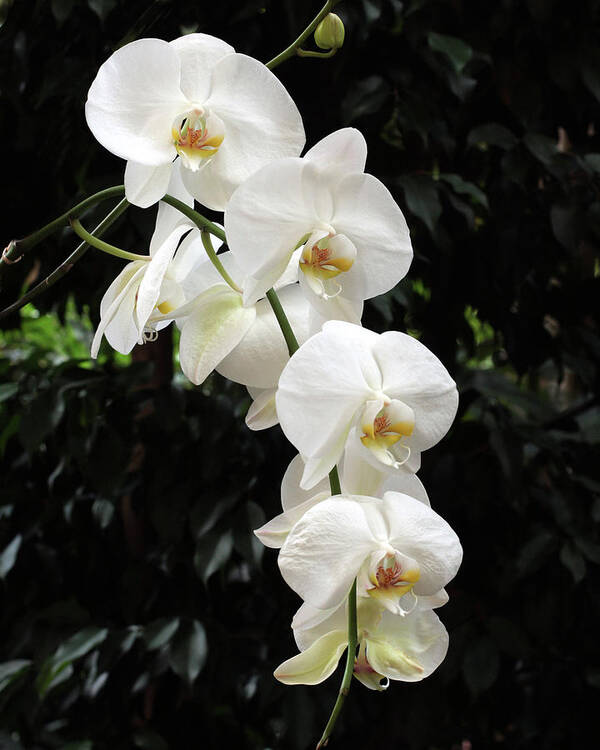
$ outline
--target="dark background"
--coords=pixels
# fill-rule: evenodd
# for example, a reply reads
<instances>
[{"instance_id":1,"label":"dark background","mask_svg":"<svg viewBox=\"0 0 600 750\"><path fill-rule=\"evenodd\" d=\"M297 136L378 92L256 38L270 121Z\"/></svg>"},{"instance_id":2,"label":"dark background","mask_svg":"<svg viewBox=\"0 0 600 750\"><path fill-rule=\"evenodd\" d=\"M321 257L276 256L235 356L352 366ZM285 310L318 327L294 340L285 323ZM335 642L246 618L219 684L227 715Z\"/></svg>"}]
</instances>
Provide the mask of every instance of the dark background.
<instances>
[{"instance_id":1,"label":"dark background","mask_svg":"<svg viewBox=\"0 0 600 750\"><path fill-rule=\"evenodd\" d=\"M331 748L576 748L589 746L587 731L596 737L600 674L598 655L600 434L598 317L600 218L600 2L539 0L406 0L345 0L336 9L346 22L346 45L333 60L292 59L276 70L303 114L309 144L345 124L361 128L369 144L368 170L386 183L407 215L416 255L408 279L367 306L364 324L377 331L393 328L415 334L438 355L456 378L462 399L457 420L446 439L424 455L421 474L434 506L458 531L465 549L464 564L449 588L450 602L440 613L452 638L448 658L434 675L420 684L395 683L382 695L354 684ZM280 476L294 451L277 428L254 435L242 423L249 401L243 389L214 375L199 389L170 374L172 343L168 333L125 358L104 350L97 364L86 357L102 294L122 264L90 252L66 278L21 314L2 321L0 364L0 747L76 750L230 748L303 750L316 744L336 695L340 673L319 687L283 687L272 678L272 669L296 651L288 624L299 602L278 576L275 552L263 549L249 531L278 512ZM2 245L37 228L86 195L122 181L123 163L102 150L86 128L82 105L97 68L118 46L143 36L171 39L196 29L217 36L265 62L295 38L320 7L312 2L62 1L3 3L0 52L2 178L0 220ZM52 270L77 244L66 229L5 273L0 300L3 307ZM131 209L107 237L130 250L146 248L156 212ZM89 227L111 207L106 204L83 221Z\"/></svg>"}]
</instances>

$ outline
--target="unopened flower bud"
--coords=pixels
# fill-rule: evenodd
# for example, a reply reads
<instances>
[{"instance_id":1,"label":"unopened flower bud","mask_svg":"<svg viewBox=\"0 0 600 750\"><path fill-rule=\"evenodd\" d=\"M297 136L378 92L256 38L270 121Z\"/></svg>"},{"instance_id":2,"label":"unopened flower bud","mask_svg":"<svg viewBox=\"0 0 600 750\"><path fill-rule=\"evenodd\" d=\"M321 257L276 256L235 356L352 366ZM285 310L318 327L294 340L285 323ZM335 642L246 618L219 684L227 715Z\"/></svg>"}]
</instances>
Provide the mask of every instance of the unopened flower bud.
<instances>
[{"instance_id":1,"label":"unopened flower bud","mask_svg":"<svg viewBox=\"0 0 600 750\"><path fill-rule=\"evenodd\" d=\"M329 13L320 23L317 27L314 33L315 44L322 49L337 49L342 47L345 36L345 30L344 25L340 17L334 13Z\"/></svg>"}]
</instances>

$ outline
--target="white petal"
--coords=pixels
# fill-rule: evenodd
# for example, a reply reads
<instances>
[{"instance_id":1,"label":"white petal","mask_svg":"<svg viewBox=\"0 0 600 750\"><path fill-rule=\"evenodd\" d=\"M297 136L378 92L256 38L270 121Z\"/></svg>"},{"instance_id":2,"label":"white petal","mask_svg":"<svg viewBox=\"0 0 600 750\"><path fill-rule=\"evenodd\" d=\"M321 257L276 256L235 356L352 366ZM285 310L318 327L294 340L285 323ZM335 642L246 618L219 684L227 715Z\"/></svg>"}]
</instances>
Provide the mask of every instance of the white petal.
<instances>
[{"instance_id":1,"label":"white petal","mask_svg":"<svg viewBox=\"0 0 600 750\"><path fill-rule=\"evenodd\" d=\"M326 493L330 494L329 479L324 479L316 486L309 491L301 490L300 483L305 466L301 455L298 455L292 459L284 474L281 485L281 501L284 511L290 510L304 503L318 493Z\"/></svg>"},{"instance_id":2,"label":"white petal","mask_svg":"<svg viewBox=\"0 0 600 750\"><path fill-rule=\"evenodd\" d=\"M185 96L192 102L201 105L207 97L210 89L212 69L222 57L235 52L234 48L225 42L215 37L200 33L191 33L170 42L170 46L176 50L181 61L181 70L180 87Z\"/></svg>"},{"instance_id":3,"label":"white petal","mask_svg":"<svg viewBox=\"0 0 600 750\"><path fill-rule=\"evenodd\" d=\"M411 336L395 331L390 331L381 335L374 347L373 352L383 375L383 389L390 398L400 399L415 412L415 428L407 443L413 449L422 451L437 443L447 432L455 416L458 403L458 395L455 383L440 361L422 344Z\"/></svg>"},{"instance_id":4,"label":"white petal","mask_svg":"<svg viewBox=\"0 0 600 750\"><path fill-rule=\"evenodd\" d=\"M425 504L407 495L394 492L386 492L383 499L383 512L388 524L390 545L403 554L416 560L420 570L420 577L413 590L417 596L435 594L455 576L462 559L462 550L459 539L447 522Z\"/></svg>"},{"instance_id":5,"label":"white petal","mask_svg":"<svg viewBox=\"0 0 600 750\"><path fill-rule=\"evenodd\" d=\"M252 324L255 317L255 308L243 308L241 296L224 285L220 288L214 287L206 291L183 326L180 341L180 361L183 372L196 385L201 384L229 352L236 346Z\"/></svg>"},{"instance_id":6,"label":"white petal","mask_svg":"<svg viewBox=\"0 0 600 750\"><path fill-rule=\"evenodd\" d=\"M128 354L138 341L141 333L137 325L135 311L136 295L148 263L140 260L128 264L111 284L102 299L100 309L101 319L93 340L91 350L91 357L96 359L103 334L105 335L112 347L123 354Z\"/></svg>"},{"instance_id":7,"label":"white petal","mask_svg":"<svg viewBox=\"0 0 600 750\"><path fill-rule=\"evenodd\" d=\"M344 276L344 293L347 297L368 299L388 291L405 276L412 260L412 248L407 225L402 212L385 186L372 175L361 174L347 176L336 186L334 215L331 222L338 233L344 234L354 243L358 252L356 261L353 266Z\"/></svg>"},{"instance_id":8,"label":"white petal","mask_svg":"<svg viewBox=\"0 0 600 750\"><path fill-rule=\"evenodd\" d=\"M292 624L295 639L299 649L304 651L323 635L334 630L340 630L347 633L348 626L347 607L347 602L345 601L337 607L325 610L317 609L306 603L302 604L293 617Z\"/></svg>"},{"instance_id":9,"label":"white petal","mask_svg":"<svg viewBox=\"0 0 600 750\"><path fill-rule=\"evenodd\" d=\"M430 675L444 659L448 646L448 633L434 612L417 610L404 617L385 612L378 628L367 636L367 658L371 666L378 672L392 679L411 682L420 680Z\"/></svg>"},{"instance_id":10,"label":"white petal","mask_svg":"<svg viewBox=\"0 0 600 750\"><path fill-rule=\"evenodd\" d=\"M282 159L262 168L236 190L225 210L225 229L230 249L245 275L256 278L256 284L251 297L247 295L249 302L258 300L283 274L299 241L312 230L318 221L310 195L303 187L305 165L301 159Z\"/></svg>"},{"instance_id":11,"label":"white petal","mask_svg":"<svg viewBox=\"0 0 600 750\"><path fill-rule=\"evenodd\" d=\"M156 166L150 166L131 161L127 161L124 180L125 186L125 196L130 203L142 208L146 208L152 205L162 198L167 193L172 167L172 161Z\"/></svg>"},{"instance_id":12,"label":"white petal","mask_svg":"<svg viewBox=\"0 0 600 750\"><path fill-rule=\"evenodd\" d=\"M254 400L249 409L246 416L245 421L249 429L256 431L269 428L278 424L278 420L275 402L276 388L266 389L249 389L248 389Z\"/></svg>"},{"instance_id":13,"label":"white petal","mask_svg":"<svg viewBox=\"0 0 600 750\"><path fill-rule=\"evenodd\" d=\"M319 609L327 609L339 605L345 598L365 558L378 544L366 519L365 504L339 495L319 503L305 513L292 529L281 550L278 560L281 572L288 585L311 605Z\"/></svg>"},{"instance_id":14,"label":"white petal","mask_svg":"<svg viewBox=\"0 0 600 750\"><path fill-rule=\"evenodd\" d=\"M341 656L347 645L347 633L342 630L335 630L324 635L307 649L283 663L275 670L274 675L277 679L285 684L303 684L310 685L319 684L330 676L335 670Z\"/></svg>"},{"instance_id":15,"label":"white petal","mask_svg":"<svg viewBox=\"0 0 600 750\"><path fill-rule=\"evenodd\" d=\"M158 204L158 210L155 228L150 245L150 254L153 255L156 250L163 242L166 237L178 226L185 226L189 228L197 228L193 222L177 209L162 201ZM169 173L169 180L166 192L181 201L189 207L193 208L194 200L185 187L182 180L182 174L181 159L176 159L171 165ZM160 197L164 196L164 191Z\"/></svg>"},{"instance_id":16,"label":"white petal","mask_svg":"<svg viewBox=\"0 0 600 750\"><path fill-rule=\"evenodd\" d=\"M289 355L286 343L276 318L267 299L262 299L256 305L256 319L252 327L242 341L220 365L218 372L233 381L257 388L272 388L277 385L281 372L289 360ZM280 289L278 296L298 341L302 343L308 339L310 321L309 306L297 284Z\"/></svg>"},{"instance_id":17,"label":"white petal","mask_svg":"<svg viewBox=\"0 0 600 750\"><path fill-rule=\"evenodd\" d=\"M344 175L364 172L367 154L367 144L360 131L354 128L344 128L331 133L316 144L303 156L305 160L314 162L320 169L337 171L340 177Z\"/></svg>"},{"instance_id":18,"label":"white petal","mask_svg":"<svg viewBox=\"0 0 600 750\"><path fill-rule=\"evenodd\" d=\"M313 495L307 500L291 509L278 515L258 529L254 531L255 534L265 546L272 548L280 548L285 541L289 533L295 524L307 511L318 503L330 497L330 492L321 492Z\"/></svg>"},{"instance_id":19,"label":"white petal","mask_svg":"<svg viewBox=\"0 0 600 750\"><path fill-rule=\"evenodd\" d=\"M180 71L180 60L176 52L167 42L157 39L141 39L126 45L115 52L100 68L90 88L85 110L87 122L94 135L103 146L119 157L148 165L166 164L174 159L176 151L172 142L171 127L176 116L188 110L189 104L179 87Z\"/></svg>"}]
</instances>

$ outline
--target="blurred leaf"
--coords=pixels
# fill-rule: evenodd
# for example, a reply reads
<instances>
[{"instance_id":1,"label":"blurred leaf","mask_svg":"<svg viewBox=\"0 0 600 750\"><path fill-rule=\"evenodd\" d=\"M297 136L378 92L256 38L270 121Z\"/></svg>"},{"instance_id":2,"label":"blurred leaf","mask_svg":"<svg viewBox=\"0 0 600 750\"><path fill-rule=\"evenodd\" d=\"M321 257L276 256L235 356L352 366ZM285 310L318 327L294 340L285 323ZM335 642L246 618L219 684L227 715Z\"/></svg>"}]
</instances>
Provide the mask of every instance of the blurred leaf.
<instances>
[{"instance_id":1,"label":"blurred leaf","mask_svg":"<svg viewBox=\"0 0 600 750\"><path fill-rule=\"evenodd\" d=\"M204 583L229 560L233 546L233 535L230 529L221 534L213 534L205 536L197 545L194 557L194 565L198 575Z\"/></svg>"},{"instance_id":2,"label":"blurred leaf","mask_svg":"<svg viewBox=\"0 0 600 750\"><path fill-rule=\"evenodd\" d=\"M517 568L519 576L533 573L539 568L550 555L556 546L556 537L550 532L544 529L528 542L524 546L521 550L517 559Z\"/></svg>"},{"instance_id":3,"label":"blurred leaf","mask_svg":"<svg viewBox=\"0 0 600 750\"><path fill-rule=\"evenodd\" d=\"M466 195L473 199L474 202L483 206L487 209L489 208L487 196L485 194L479 187L472 183L464 180L460 175L454 174L440 174L440 179L448 183L456 193Z\"/></svg>"},{"instance_id":4,"label":"blurred leaf","mask_svg":"<svg viewBox=\"0 0 600 750\"><path fill-rule=\"evenodd\" d=\"M379 111L391 93L388 85L381 76L374 75L360 81L356 82L351 91L347 94L342 103L342 119L344 123L350 123L363 116Z\"/></svg>"},{"instance_id":5,"label":"blurred leaf","mask_svg":"<svg viewBox=\"0 0 600 750\"><path fill-rule=\"evenodd\" d=\"M117 5L117 0L88 0L88 6L99 18L103 22L110 13Z\"/></svg>"},{"instance_id":6,"label":"blurred leaf","mask_svg":"<svg viewBox=\"0 0 600 750\"><path fill-rule=\"evenodd\" d=\"M169 746L161 736L151 729L144 729L136 732L133 737L134 742L136 747L145 750L169 750Z\"/></svg>"},{"instance_id":7,"label":"blurred leaf","mask_svg":"<svg viewBox=\"0 0 600 750\"><path fill-rule=\"evenodd\" d=\"M4 690L11 683L27 670L32 663L31 660L23 659L14 659L0 664L0 692Z\"/></svg>"},{"instance_id":8,"label":"blurred leaf","mask_svg":"<svg viewBox=\"0 0 600 750\"><path fill-rule=\"evenodd\" d=\"M92 741L88 740L79 741L71 742L66 745L62 746L60 750L93 750L93 745Z\"/></svg>"},{"instance_id":9,"label":"blurred leaf","mask_svg":"<svg viewBox=\"0 0 600 750\"><path fill-rule=\"evenodd\" d=\"M596 172L600 173L600 153L589 153L584 155L584 159L587 164Z\"/></svg>"},{"instance_id":10,"label":"blurred leaf","mask_svg":"<svg viewBox=\"0 0 600 750\"><path fill-rule=\"evenodd\" d=\"M463 662L463 673L467 684L472 693L476 695L490 688L496 680L499 669L499 656L497 648L493 640L486 636L481 636L469 647Z\"/></svg>"},{"instance_id":11,"label":"blurred leaf","mask_svg":"<svg viewBox=\"0 0 600 750\"><path fill-rule=\"evenodd\" d=\"M589 540L580 537L576 537L575 542L577 546L588 560L597 564L600 564L600 545Z\"/></svg>"},{"instance_id":12,"label":"blurred leaf","mask_svg":"<svg viewBox=\"0 0 600 750\"><path fill-rule=\"evenodd\" d=\"M4 579L13 567L15 563L22 541L22 536L18 533L0 554L0 579Z\"/></svg>"},{"instance_id":13,"label":"blurred leaf","mask_svg":"<svg viewBox=\"0 0 600 750\"><path fill-rule=\"evenodd\" d=\"M467 144L470 146L478 146L481 144L497 146L506 150L513 148L518 142L516 136L506 127L498 123L489 123L477 126L470 131L467 138Z\"/></svg>"},{"instance_id":14,"label":"blurred leaf","mask_svg":"<svg viewBox=\"0 0 600 750\"><path fill-rule=\"evenodd\" d=\"M585 577L586 569L586 565L582 556L571 541L567 541L562 547L560 551L560 559L563 564L571 573L575 583L579 583Z\"/></svg>"},{"instance_id":15,"label":"blurred leaf","mask_svg":"<svg viewBox=\"0 0 600 750\"><path fill-rule=\"evenodd\" d=\"M460 39L453 36L443 35L430 31L428 34L428 42L431 49L444 54L449 58L456 72L460 74L462 70L472 57L473 53L472 48Z\"/></svg>"},{"instance_id":16,"label":"blurred leaf","mask_svg":"<svg viewBox=\"0 0 600 750\"><path fill-rule=\"evenodd\" d=\"M0 403L4 401L9 399L17 393L19 389L18 383L4 383L0 385Z\"/></svg>"},{"instance_id":17,"label":"blurred leaf","mask_svg":"<svg viewBox=\"0 0 600 750\"><path fill-rule=\"evenodd\" d=\"M535 133L526 133L523 139L524 143L530 152L541 162L547 166L551 163L555 155L558 154L558 150L556 141L546 136Z\"/></svg>"},{"instance_id":18,"label":"blurred leaf","mask_svg":"<svg viewBox=\"0 0 600 750\"><path fill-rule=\"evenodd\" d=\"M91 626L78 632L58 647L53 656L46 660L36 680L36 686L40 697L44 697L47 692L73 673L71 662L83 656L105 640L108 633L108 629Z\"/></svg>"},{"instance_id":19,"label":"blurred leaf","mask_svg":"<svg viewBox=\"0 0 600 750\"><path fill-rule=\"evenodd\" d=\"M408 209L425 223L431 234L435 233L437 223L441 215L442 209L437 190L437 186L435 182L431 177L423 175L410 175L399 178L398 181L404 191Z\"/></svg>"},{"instance_id":20,"label":"blurred leaf","mask_svg":"<svg viewBox=\"0 0 600 750\"><path fill-rule=\"evenodd\" d=\"M175 673L189 684L192 684L200 672L206 661L207 655L207 642L206 635L203 625L195 619L191 624L182 626L169 649L169 664Z\"/></svg>"},{"instance_id":21,"label":"blurred leaf","mask_svg":"<svg viewBox=\"0 0 600 750\"><path fill-rule=\"evenodd\" d=\"M158 649L167 644L175 634L179 626L180 621L179 617L171 618L164 617L157 620L145 627L143 633L143 638L149 651Z\"/></svg>"}]
</instances>

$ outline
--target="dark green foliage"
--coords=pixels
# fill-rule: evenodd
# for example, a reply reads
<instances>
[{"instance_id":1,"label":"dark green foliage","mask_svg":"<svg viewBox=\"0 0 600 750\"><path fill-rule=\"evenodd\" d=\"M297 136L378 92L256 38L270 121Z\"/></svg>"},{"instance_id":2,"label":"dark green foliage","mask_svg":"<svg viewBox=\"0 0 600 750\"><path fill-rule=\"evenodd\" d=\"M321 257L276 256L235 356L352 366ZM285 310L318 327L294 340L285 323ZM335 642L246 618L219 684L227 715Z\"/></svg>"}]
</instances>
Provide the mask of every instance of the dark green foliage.
<instances>
[{"instance_id":1,"label":"dark green foliage","mask_svg":"<svg viewBox=\"0 0 600 750\"><path fill-rule=\"evenodd\" d=\"M505 0L501 3L379 0L344 0L336 9L346 23L346 46L331 61L291 60L277 70L304 115L309 144L344 124L361 128L369 144L368 169L383 180L406 212L416 252L411 272L395 290L367 305L364 324L375 330L393 328L417 334L451 369L461 392L460 414L448 438L424 455L421 474L435 508L457 529L465 549L465 560L441 615L451 634L450 654L437 673L419 685L394 684L381 696L354 685L331 747L459 748L466 739L476 748L587 748L600 690L599 613L600 436L598 303L600 282L600 2L587 0L567 6L554 0ZM57 317L14 316L0 336L0 596L1 600L0 747L84 750L231 748L303 750L315 744L334 700L339 676L316 688L284 688L271 677L273 668L296 651L288 625L298 602L279 577L273 551L263 549L250 532L277 512L279 480L293 452L278 429L254 435L243 426L246 391L215 376L202 389L153 381L151 364L107 355L98 365L88 362L90 323L76 312L88 305L95 324L101 295L121 265L89 254L38 306L42 313L58 311ZM89 2L2 3L6 21L0 29L0 89L3 99L2 244L43 224L84 195L122 181L122 162L102 151L85 127L82 104L98 65L117 47L140 36L176 37L187 29L212 33L264 61L286 47L318 8L301 2ZM68 232L49 240L3 278L2 307L16 298L23 283L48 273L76 244ZM109 235L132 251L145 247L155 217L133 209Z\"/></svg>"}]
</instances>

